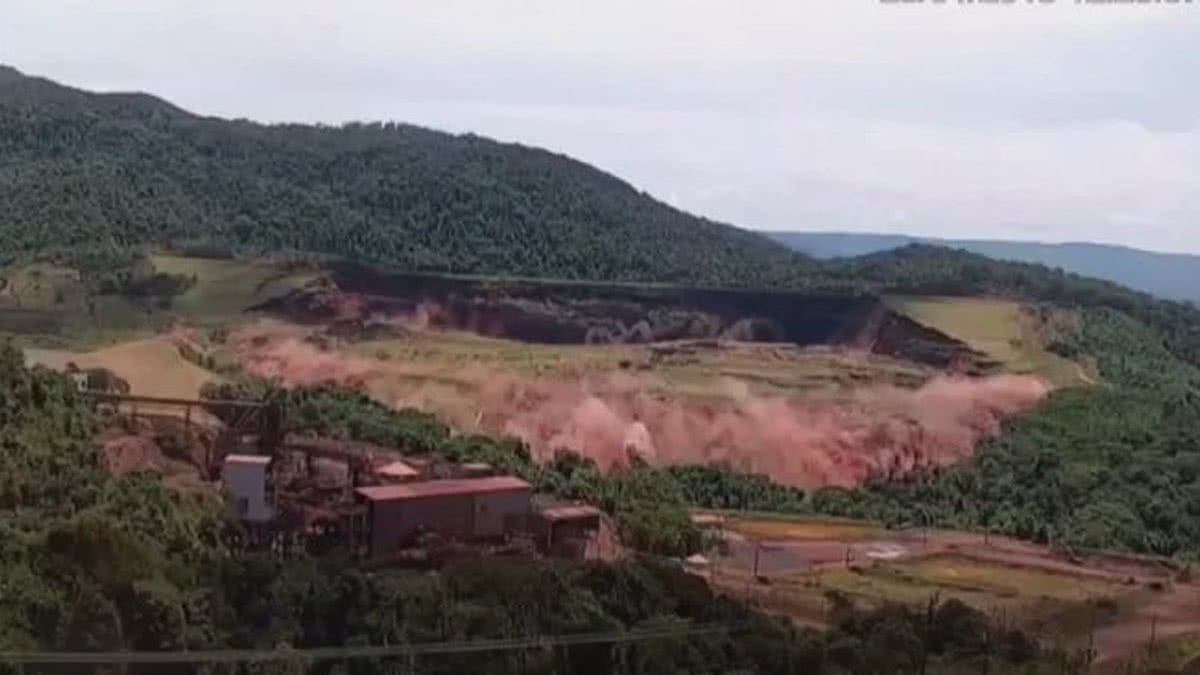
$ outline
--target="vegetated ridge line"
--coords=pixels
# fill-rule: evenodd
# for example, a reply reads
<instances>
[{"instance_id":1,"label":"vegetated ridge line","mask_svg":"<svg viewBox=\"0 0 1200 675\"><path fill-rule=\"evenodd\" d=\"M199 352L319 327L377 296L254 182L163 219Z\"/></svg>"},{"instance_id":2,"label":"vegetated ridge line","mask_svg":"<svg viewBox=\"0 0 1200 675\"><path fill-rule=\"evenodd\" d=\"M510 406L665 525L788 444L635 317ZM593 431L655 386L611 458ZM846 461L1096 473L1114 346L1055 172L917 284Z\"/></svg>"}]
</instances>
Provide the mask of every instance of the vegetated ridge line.
<instances>
[{"instance_id":1,"label":"vegetated ridge line","mask_svg":"<svg viewBox=\"0 0 1200 675\"><path fill-rule=\"evenodd\" d=\"M0 663L21 664L60 664L71 663L94 664L174 663L227 663L294 660L325 660L355 658L372 658L495 651L576 645L637 642L669 638L686 637L734 632L746 626L740 625L709 624L675 628L483 640L455 641L415 644L289 649L264 649L172 651L68 652L0 652Z\"/></svg>"}]
</instances>

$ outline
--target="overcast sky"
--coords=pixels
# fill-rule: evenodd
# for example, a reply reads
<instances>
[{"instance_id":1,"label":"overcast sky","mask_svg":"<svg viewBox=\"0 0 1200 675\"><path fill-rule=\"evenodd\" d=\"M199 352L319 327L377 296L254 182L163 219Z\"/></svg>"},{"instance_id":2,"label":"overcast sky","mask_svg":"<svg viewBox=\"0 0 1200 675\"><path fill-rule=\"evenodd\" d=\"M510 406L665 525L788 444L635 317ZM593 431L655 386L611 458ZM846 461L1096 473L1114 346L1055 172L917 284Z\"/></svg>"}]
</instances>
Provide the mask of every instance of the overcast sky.
<instances>
[{"instance_id":1,"label":"overcast sky","mask_svg":"<svg viewBox=\"0 0 1200 675\"><path fill-rule=\"evenodd\" d=\"M871 0L505 0L404 2L400 0L0 0L0 63L88 89L150 91L195 112L268 121L397 120L546 147L589 161L682 208L747 228L900 232L939 236L1102 241L1200 254L1200 2L1140 6L1016 0L1013 5L887 4Z\"/></svg>"}]
</instances>

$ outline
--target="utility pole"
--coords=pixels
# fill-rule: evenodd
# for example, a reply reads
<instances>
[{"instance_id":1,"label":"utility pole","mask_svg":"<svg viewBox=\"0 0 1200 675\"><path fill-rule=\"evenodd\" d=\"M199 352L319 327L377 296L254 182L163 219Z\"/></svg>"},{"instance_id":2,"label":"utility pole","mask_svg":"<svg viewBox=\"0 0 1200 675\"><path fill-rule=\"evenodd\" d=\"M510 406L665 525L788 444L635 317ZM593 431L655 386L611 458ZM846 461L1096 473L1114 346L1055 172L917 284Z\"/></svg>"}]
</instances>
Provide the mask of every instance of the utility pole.
<instances>
[{"instance_id":1,"label":"utility pole","mask_svg":"<svg viewBox=\"0 0 1200 675\"><path fill-rule=\"evenodd\" d=\"M1090 674L1092 664L1094 660L1095 650L1095 635L1096 613L1094 608L1089 611L1089 626L1088 645L1087 652L1085 656L1085 672Z\"/></svg>"},{"instance_id":2,"label":"utility pole","mask_svg":"<svg viewBox=\"0 0 1200 675\"><path fill-rule=\"evenodd\" d=\"M755 569L747 576L745 586L745 596L748 603L751 590L751 584L757 568L758 547L758 543L756 539L755 543L754 556L754 562L753 564Z\"/></svg>"},{"instance_id":3,"label":"utility pole","mask_svg":"<svg viewBox=\"0 0 1200 675\"><path fill-rule=\"evenodd\" d=\"M794 655L793 653L794 649L794 645L790 640L787 649L787 673L790 675L795 675L796 671L795 672Z\"/></svg>"},{"instance_id":4,"label":"utility pole","mask_svg":"<svg viewBox=\"0 0 1200 675\"><path fill-rule=\"evenodd\" d=\"M720 583L720 567L723 554L721 547L724 543L724 538L720 539L717 547L714 551L710 561L709 572L711 585L715 586Z\"/></svg>"},{"instance_id":5,"label":"utility pole","mask_svg":"<svg viewBox=\"0 0 1200 675\"><path fill-rule=\"evenodd\" d=\"M938 593L934 593L929 599L926 613L922 638L922 647L919 671L920 675L926 675L927 671L930 644L932 639L933 625L935 611L939 601Z\"/></svg>"},{"instance_id":6,"label":"utility pole","mask_svg":"<svg viewBox=\"0 0 1200 675\"><path fill-rule=\"evenodd\" d=\"M756 541L754 553L753 568L753 574L756 580L758 579L759 575L760 556L762 545L761 541Z\"/></svg>"},{"instance_id":7,"label":"utility pole","mask_svg":"<svg viewBox=\"0 0 1200 675\"><path fill-rule=\"evenodd\" d=\"M733 552L733 546L730 545L730 540L726 539L725 524L725 515L719 515L716 519L716 555L713 557L716 562L713 568L713 579L716 583L720 583L721 571L720 560L727 554L730 556L732 564Z\"/></svg>"},{"instance_id":8,"label":"utility pole","mask_svg":"<svg viewBox=\"0 0 1200 675\"><path fill-rule=\"evenodd\" d=\"M1152 660L1154 654L1156 638L1157 618L1157 614L1151 616L1151 629L1150 640L1148 648L1148 660Z\"/></svg>"},{"instance_id":9,"label":"utility pole","mask_svg":"<svg viewBox=\"0 0 1200 675\"><path fill-rule=\"evenodd\" d=\"M997 610L993 607L988 617L988 620L985 626L985 633L984 658L982 666L982 675L990 675L990 670L992 649L993 633L997 626L996 619Z\"/></svg>"}]
</instances>

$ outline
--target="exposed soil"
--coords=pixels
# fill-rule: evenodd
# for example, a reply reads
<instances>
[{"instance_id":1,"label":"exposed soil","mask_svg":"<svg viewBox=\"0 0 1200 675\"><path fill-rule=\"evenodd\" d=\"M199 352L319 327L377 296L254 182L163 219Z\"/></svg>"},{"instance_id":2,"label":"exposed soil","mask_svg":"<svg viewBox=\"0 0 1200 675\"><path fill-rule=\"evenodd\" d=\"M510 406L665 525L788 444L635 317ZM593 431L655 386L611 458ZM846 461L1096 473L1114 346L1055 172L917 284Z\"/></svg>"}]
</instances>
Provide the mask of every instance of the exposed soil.
<instances>
[{"instance_id":1,"label":"exposed soil","mask_svg":"<svg viewBox=\"0 0 1200 675\"><path fill-rule=\"evenodd\" d=\"M141 414L136 419L120 418L117 423L102 431L96 439L100 454L101 466L114 476L135 472L150 472L185 483L198 481L214 436L213 430L203 424L193 423L189 425L174 416Z\"/></svg>"},{"instance_id":2,"label":"exposed soil","mask_svg":"<svg viewBox=\"0 0 1200 675\"><path fill-rule=\"evenodd\" d=\"M103 468L111 474L118 476L137 471L145 471L162 472L166 463L165 456L152 438L134 435L120 435L102 442L101 458Z\"/></svg>"},{"instance_id":3,"label":"exposed soil","mask_svg":"<svg viewBox=\"0 0 1200 675\"><path fill-rule=\"evenodd\" d=\"M379 272L348 265L335 267L329 276L255 308L298 323L332 325L331 332L343 338L374 337L389 330L402 331L407 327L464 330L482 335L535 343L568 344L639 343L695 339L721 339L745 342L786 342L801 345L839 345L853 347L957 372L980 375L998 365L964 343L892 311L876 296L792 292L523 281L497 281Z\"/></svg>"}]
</instances>

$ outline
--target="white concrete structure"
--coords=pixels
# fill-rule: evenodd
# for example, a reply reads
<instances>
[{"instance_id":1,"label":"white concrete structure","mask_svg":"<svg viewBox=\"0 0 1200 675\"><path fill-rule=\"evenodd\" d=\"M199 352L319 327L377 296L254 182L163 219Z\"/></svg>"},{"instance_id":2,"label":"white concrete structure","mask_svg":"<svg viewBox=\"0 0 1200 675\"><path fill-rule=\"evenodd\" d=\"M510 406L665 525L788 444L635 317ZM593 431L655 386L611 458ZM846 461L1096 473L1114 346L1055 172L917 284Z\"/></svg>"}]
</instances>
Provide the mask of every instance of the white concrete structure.
<instances>
[{"instance_id":1,"label":"white concrete structure","mask_svg":"<svg viewBox=\"0 0 1200 675\"><path fill-rule=\"evenodd\" d=\"M243 520L251 522L264 522L271 519L273 512L269 487L269 473L271 457L266 456L229 454L225 457L222 477L224 488L232 495L236 514Z\"/></svg>"}]
</instances>

